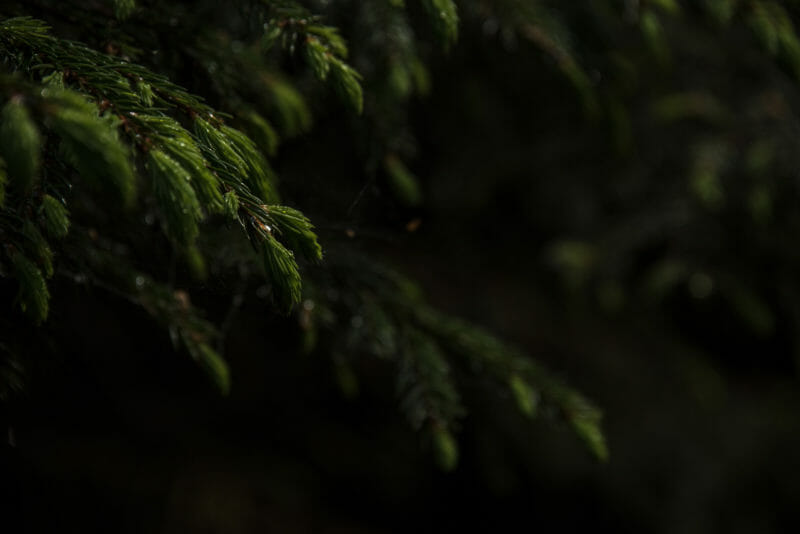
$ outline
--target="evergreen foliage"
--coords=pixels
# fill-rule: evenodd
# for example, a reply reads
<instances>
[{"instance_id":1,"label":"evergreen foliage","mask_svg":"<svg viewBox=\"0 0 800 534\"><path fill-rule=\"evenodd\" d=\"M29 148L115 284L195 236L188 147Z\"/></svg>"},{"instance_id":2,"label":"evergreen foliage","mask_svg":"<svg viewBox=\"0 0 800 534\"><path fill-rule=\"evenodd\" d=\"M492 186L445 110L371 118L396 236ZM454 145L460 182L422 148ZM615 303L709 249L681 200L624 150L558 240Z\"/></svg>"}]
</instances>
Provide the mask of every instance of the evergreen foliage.
<instances>
[{"instance_id":1,"label":"evergreen foliage","mask_svg":"<svg viewBox=\"0 0 800 534\"><path fill-rule=\"evenodd\" d=\"M365 93L366 78L350 63L349 49L339 29L326 23L338 19L337 7L285 2L242 3L205 20L211 27L195 35L186 27L187 46L180 50L161 50L163 58L149 58L137 42L141 21L173 21L183 7L117 0L110 2L116 22L106 19L105 49L96 48L99 35L83 34L84 43L63 38L39 17L47 17L57 25L74 8L54 4L28 12L24 4L7 6L0 21L1 92L5 101L0 118L0 154L3 160L2 200L2 275L18 284L16 306L47 333L47 320L58 301L51 302L47 279L84 283L120 296L146 311L204 369L223 394L233 388L227 363L213 344L222 347L221 333L189 300L202 286L179 286L146 258L169 248L199 280L236 273L247 285L260 262L277 312L290 313L301 302L304 329L309 340L324 330L346 392L354 392L358 381L350 366L361 355L388 359L396 365L399 404L414 429L429 432L439 465L446 470L456 467L458 422L466 413L454 367L482 376L510 392L522 413L533 418L539 399L556 405L600 460L607 456L599 427L599 412L577 393L565 387L526 356L472 326L442 314L426 304L412 282L348 251L326 260L313 225L301 211L279 203L276 177L268 158L275 155L281 142L310 130L311 113L306 94L319 96L293 61L301 59L314 79L328 85L374 134L366 161L368 172L385 171L389 188L401 202L414 207L423 201L421 186L404 161L402 109L414 93L426 94L429 82L411 17L402 2L364 4L361 16L386 22L388 42L366 46L354 60L369 72L372 93ZM448 51L457 41L459 15L454 1L424 0L422 6L439 46ZM184 89L178 77L181 53L205 62L213 84L200 96ZM159 220L166 242L142 242L138 233L151 221ZM246 237L253 250L234 245L231 258L213 244L220 239L238 244L236 235ZM93 5L87 12L101 21L106 10ZM373 85L388 71L388 86ZM333 289L343 291L341 300L329 298ZM206 97L219 104L220 112L206 103Z\"/></svg>"},{"instance_id":2,"label":"evergreen foliage","mask_svg":"<svg viewBox=\"0 0 800 534\"><path fill-rule=\"evenodd\" d=\"M797 3L772 0L681 2L671 0L569 4L541 0L342 2L261 1L201 7L202 25L182 24L188 5L117 0L80 11L96 24L73 21L75 6L53 2L9 3L0 14L0 96L3 100L0 116L0 275L16 289L6 309L21 311L46 334L48 317L59 305L47 285L78 280L123 297L149 314L203 368L224 394L236 387L223 355L223 326L206 319L189 295L215 292L202 284L179 280L164 266L179 259L199 280L240 280L249 291L258 275L266 278L274 312L299 318L307 348L330 354L345 395L358 390L357 360L366 355L394 365L399 405L413 428L427 432L441 467L454 469L458 455L455 436L467 409L460 376L479 376L533 419L542 405L554 407L599 460L608 458L597 408L530 357L484 331L429 306L413 282L334 238L328 246L303 211L282 203L274 163L284 144L312 130L314 117L338 123L363 166L360 171L407 209L425 205L423 179L413 173L417 144L407 118L411 104L430 90L429 63L449 60L464 26L498 36L509 47L534 46L573 89L588 123L609 132L614 151L623 159L638 149L635 132L648 127L680 130L688 121L704 125L663 151L685 179L659 183L658 205L642 204L651 223L628 233L612 227L581 228L549 246L548 258L569 291L587 289L610 312L632 299L662 301L683 288L702 298L716 283L726 302L756 334L767 336L775 330L779 312L764 291L725 267L722 254L684 227L705 227L734 216L748 221L747 236L777 231L770 222L791 216L780 210L788 182L776 179L794 169L788 111L795 101L778 90L800 80L800 43L795 26ZM728 88L680 83L692 60L713 62L716 56L698 57L692 46L710 34L750 39L738 48L775 61L758 63L770 76L750 82L755 88L743 96L728 94ZM658 254L643 254L640 249L654 236L671 245ZM303 209L301 175L283 176ZM737 226L716 225L720 241L738 237ZM645 198L646 188L620 187L623 195ZM610 204L606 190L588 180L584 185ZM9 370L25 359L5 348ZM164 236L141 233L157 220ZM3 325L5 337L12 335L16 318ZM187 75L183 61L205 70ZM781 246L767 247L768 254L782 258ZM650 86L649 78L680 80ZM156 37L142 27L152 23Z\"/></svg>"},{"instance_id":3,"label":"evergreen foliage","mask_svg":"<svg viewBox=\"0 0 800 534\"><path fill-rule=\"evenodd\" d=\"M733 427L742 422L792 438L795 383L774 389L770 415L750 403L756 388L773 388L761 366L797 370L800 359L800 260L794 252L800 221L796 214L800 4L794 0L605 0L586 2L543 0L275 0L207 2L22 0L0 5L0 296L0 413L27 392L40 396L38 364L84 369L61 351L89 346L71 340L87 337L111 355L125 342L101 324L72 329L74 311L107 304L97 315L119 316L150 378L178 383L162 369L176 364L188 381L197 367L198 389L214 393L215 408L261 399L315 441L314 414L291 407L316 376L288 379L276 370L328 367L341 396L362 408L388 391L412 440L444 471L474 467L486 447L487 478L511 479L517 466L503 455L509 447L531 455L521 463L560 465L568 454L534 458L561 426L585 456L605 462L619 449L627 461L586 468L609 474L599 509L615 499L657 503L660 531L683 531L699 507L693 493L713 493L708 509L724 502L709 480L751 480L740 459L745 453L774 468L783 449L758 448L744 430L709 436L707 451L664 438L688 419ZM715 411L726 389L712 356L734 360L742 349L756 378L726 411ZM611 417L612 448L606 442L600 409L577 389L637 413L632 428ZM665 513L657 471L679 467L701 480L702 492L675 475L671 508ZM631 393L647 367L660 414L642 413ZM559 325L556 344L541 332L565 317L590 322L600 333ZM796 485L768 470L769 497L796 494ZM634 479L654 495L625 494L619 474ZM621 357L627 335L645 338L636 357ZM252 391L269 379L287 383L279 393ZM634 450L632 434L651 434L649 450ZM142 353L171 348L177 353L171 362ZM569 510L581 504L582 486L569 492ZM508 342L479 325L491 317ZM574 389L547 367L556 367L582 386ZM572 362L566 346L589 358ZM511 294L491 300L497 285ZM516 276L516 287L497 280ZM387 421L379 406L371 416Z\"/></svg>"}]
</instances>

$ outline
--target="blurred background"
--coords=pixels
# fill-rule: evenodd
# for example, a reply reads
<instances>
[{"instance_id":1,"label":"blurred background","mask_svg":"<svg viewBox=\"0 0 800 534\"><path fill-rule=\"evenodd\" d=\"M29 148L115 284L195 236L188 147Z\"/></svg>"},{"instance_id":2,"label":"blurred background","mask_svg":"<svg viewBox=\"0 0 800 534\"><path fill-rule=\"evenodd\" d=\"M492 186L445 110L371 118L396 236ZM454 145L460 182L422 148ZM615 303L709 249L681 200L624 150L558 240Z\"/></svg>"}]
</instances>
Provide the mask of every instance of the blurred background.
<instances>
[{"instance_id":1,"label":"blurred background","mask_svg":"<svg viewBox=\"0 0 800 534\"><path fill-rule=\"evenodd\" d=\"M273 161L285 196L314 220L330 266L355 251L383 261L418 282L433 306L479 325L521 348L602 407L610 460L596 462L562 421L545 411L532 424L475 376L462 379L467 416L461 421L459 466L449 474L436 469L429 444L398 416L392 369L379 360L359 361L357 396L331 363L328 337L306 352L302 310L287 317L273 315L254 286L245 291L224 345L234 387L223 399L189 359L175 356L168 335L124 299L63 281L51 289L61 307L48 326L59 348L28 371L27 387L3 405L0 518L15 533L47 530L178 533L483 531L608 529L615 532L791 532L799 529L800 461L800 344L800 184L797 15L797 2L589 2L580 4L508 2L463 2L459 42L446 54L419 44L428 64L428 94L397 102L385 96L395 90L371 52L385 44L370 20L372 2L331 2L324 12L350 42L352 64L365 75L365 116L361 119L313 98L314 130L284 142ZM225 320L229 298L224 282L197 297L212 319ZM375 142L403 157L403 170L373 160ZM182 83L216 103L203 73L185 77ZM17 333L34 351L45 350L35 328ZM412 21L425 15L409 4Z\"/></svg>"}]
</instances>

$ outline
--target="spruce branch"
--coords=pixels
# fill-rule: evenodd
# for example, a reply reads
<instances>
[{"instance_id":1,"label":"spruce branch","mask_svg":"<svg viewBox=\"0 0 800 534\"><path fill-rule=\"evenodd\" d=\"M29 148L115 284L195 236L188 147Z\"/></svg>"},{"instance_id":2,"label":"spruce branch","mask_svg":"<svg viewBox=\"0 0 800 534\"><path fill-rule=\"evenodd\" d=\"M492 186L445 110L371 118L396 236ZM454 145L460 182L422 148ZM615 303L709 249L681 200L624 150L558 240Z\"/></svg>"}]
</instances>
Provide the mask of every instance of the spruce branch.
<instances>
[{"instance_id":1,"label":"spruce branch","mask_svg":"<svg viewBox=\"0 0 800 534\"><path fill-rule=\"evenodd\" d=\"M45 229L50 236L56 238L63 238L68 234L70 223L68 210L63 203L50 195L45 194L42 199L41 211L44 221Z\"/></svg>"},{"instance_id":2,"label":"spruce branch","mask_svg":"<svg viewBox=\"0 0 800 534\"><path fill-rule=\"evenodd\" d=\"M97 107L73 91L48 88L42 91L44 105L53 104L52 113L48 114L45 123L61 140L60 148L65 158L91 186L101 191L110 191L119 199L123 207L132 207L136 191L136 180L127 147L121 143L118 134L118 121L111 115L99 116Z\"/></svg>"},{"instance_id":3,"label":"spruce branch","mask_svg":"<svg viewBox=\"0 0 800 534\"><path fill-rule=\"evenodd\" d=\"M283 47L293 53L297 47L301 45L304 58L318 80L323 82L330 80L339 97L349 105L356 113L361 114L363 110L363 90L361 84L362 76L345 61L349 53L346 44L336 28L319 24L320 17L311 15L306 9L296 5L280 5L272 8L273 18L266 24L263 41L265 50L269 50L274 43L280 39Z\"/></svg>"},{"instance_id":4,"label":"spruce branch","mask_svg":"<svg viewBox=\"0 0 800 534\"><path fill-rule=\"evenodd\" d=\"M54 272L53 261L53 253L49 244L37 227L31 220L26 220L22 229L22 236L24 237L23 246L24 250L42 267L46 278L51 278Z\"/></svg>"},{"instance_id":5,"label":"spruce branch","mask_svg":"<svg viewBox=\"0 0 800 534\"><path fill-rule=\"evenodd\" d=\"M471 368L482 373L486 373L502 385L508 384L521 412L530 417L534 415L539 398L558 407L563 415L597 458L602 461L608 460L608 452L600 427L602 414L596 407L576 391L570 388L554 377L546 369L524 354L500 341L479 328L454 318L445 316L429 308L415 315L421 326L437 338L454 354L464 358Z\"/></svg>"},{"instance_id":6,"label":"spruce branch","mask_svg":"<svg viewBox=\"0 0 800 534\"><path fill-rule=\"evenodd\" d=\"M164 217L165 231L179 244L186 245L192 243L196 238L199 232L198 223L203 217L201 206L194 191L191 186L191 178L188 172L175 160L165 153L157 149L148 151L148 160L147 165L152 178L154 194Z\"/></svg>"},{"instance_id":7,"label":"spruce branch","mask_svg":"<svg viewBox=\"0 0 800 534\"><path fill-rule=\"evenodd\" d=\"M269 273L282 307L286 308L299 300L300 275L292 252L263 229L273 225L277 234L284 234L289 246L297 246L309 258L320 259L321 252L310 222L297 211L278 208L273 218L266 207L276 202L275 176L268 162L252 140L241 132L224 124L222 119L198 98L144 67L94 51L80 44L51 37L45 24L24 17L0 21L0 53L20 68L33 66L44 72L49 87L40 92L45 126L60 137L62 154L80 174L97 188L115 188L124 205L131 206L136 183L129 153L118 137L118 130L143 154L165 230L176 246L182 247L199 274L202 270L202 256L193 244L200 232L199 224L207 213L227 213L229 217L237 217L256 239L254 245L265 248ZM190 133L171 115L179 115L194 124L194 134ZM14 125L33 132L23 116L15 116ZM338 52L343 52L342 45L332 34L323 32ZM33 146L35 135L18 136ZM49 203L50 220L58 216ZM34 161L26 171L29 176L36 165ZM9 108L9 112L20 113L18 108Z\"/></svg>"},{"instance_id":8,"label":"spruce branch","mask_svg":"<svg viewBox=\"0 0 800 534\"><path fill-rule=\"evenodd\" d=\"M590 401L555 377L540 364L524 353L471 324L442 313L426 303L418 287L399 273L361 258L349 256L340 264L328 260L327 269L344 268L348 298L337 302L326 301L324 295L313 290L308 293L313 314L305 320L307 330L322 329L347 330L346 344L335 351L369 355L395 362L398 367L397 388L401 408L414 429L426 429L430 434L437 460L442 468L451 469L457 457L457 444L452 436L465 412L453 370L479 376L495 384L497 391L509 394L524 417L535 418L540 404L554 406L596 458L604 462L609 456L601 428L602 414Z\"/></svg>"},{"instance_id":9,"label":"spruce branch","mask_svg":"<svg viewBox=\"0 0 800 534\"><path fill-rule=\"evenodd\" d=\"M175 349L183 347L198 364L223 395L230 391L230 372L224 359L213 347L220 335L218 330L202 316L202 312L192 304L190 295L186 291L173 288L154 279L146 273L133 268L126 259L113 252L115 244L101 236L94 236L84 228L79 228L70 234L70 246L82 251L79 277L91 285L118 296L144 310L162 327L169 332Z\"/></svg>"},{"instance_id":10,"label":"spruce branch","mask_svg":"<svg viewBox=\"0 0 800 534\"><path fill-rule=\"evenodd\" d=\"M15 276L19 284L17 299L22 311L26 313L36 325L47 319L49 308L49 292L44 278L40 269L33 262L20 252L14 252L11 257Z\"/></svg>"},{"instance_id":11,"label":"spruce branch","mask_svg":"<svg viewBox=\"0 0 800 534\"><path fill-rule=\"evenodd\" d=\"M458 10L453 0L422 0L422 4L426 11L433 27L436 35L445 50L449 50L454 45L458 38Z\"/></svg>"},{"instance_id":12,"label":"spruce branch","mask_svg":"<svg viewBox=\"0 0 800 534\"><path fill-rule=\"evenodd\" d=\"M124 20L131 16L136 8L136 0L111 0L114 10L115 15L118 20Z\"/></svg>"},{"instance_id":13,"label":"spruce branch","mask_svg":"<svg viewBox=\"0 0 800 534\"><path fill-rule=\"evenodd\" d=\"M293 253L280 243L272 234L269 226L257 223L259 232L263 238L261 248L264 268L272 284L274 298L279 307L287 313L293 305L300 302L302 297L301 288L301 280L298 267Z\"/></svg>"},{"instance_id":14,"label":"spruce branch","mask_svg":"<svg viewBox=\"0 0 800 534\"><path fill-rule=\"evenodd\" d=\"M40 134L20 96L15 96L9 100L0 113L0 154L5 162L7 175L11 177L12 183L24 194L29 193L38 179L38 171L41 161L42 140Z\"/></svg>"}]
</instances>

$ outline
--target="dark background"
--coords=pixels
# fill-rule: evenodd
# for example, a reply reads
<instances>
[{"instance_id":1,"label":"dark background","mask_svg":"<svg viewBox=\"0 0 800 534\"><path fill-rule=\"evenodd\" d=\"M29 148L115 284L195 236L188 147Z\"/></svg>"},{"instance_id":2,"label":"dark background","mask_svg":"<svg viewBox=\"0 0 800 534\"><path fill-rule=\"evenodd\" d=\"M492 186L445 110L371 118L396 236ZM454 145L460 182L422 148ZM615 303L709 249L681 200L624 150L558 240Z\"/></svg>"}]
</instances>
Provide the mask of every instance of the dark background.
<instances>
[{"instance_id":1,"label":"dark background","mask_svg":"<svg viewBox=\"0 0 800 534\"><path fill-rule=\"evenodd\" d=\"M406 208L389 194L382 178L365 173L352 139L364 134L357 122L335 112L321 115L313 132L284 145L276 161L286 195L313 218L331 262L341 247L352 247L387 261L418 281L438 308L482 325L528 351L601 406L611 458L607 465L594 461L562 421L546 413L531 424L471 377L463 385L468 414L459 437L461 456L457 471L443 474L435 466L427 442L408 428L396 408L392 370L380 362L362 364L360 396L348 401L338 389L324 347L302 356L297 316L277 317L250 291L225 344L234 384L230 396L222 399L186 355L174 353L167 333L122 299L62 280L51 287L59 312L48 321L56 352L34 330L19 333L33 352L57 353L29 368L28 387L2 407L3 427L10 429L0 456L0 530L11 532L359 532L555 530L604 529L619 532L793 532L799 528L796 510L800 493L800 389L796 374L797 235L796 87L785 67L757 49L743 25L724 32L688 17L669 28L675 55L669 72L659 69L630 35L636 90L618 92L630 117L631 139L620 148L612 120L587 117L574 90L546 53L523 43L511 44L467 19L459 45L447 56L432 56L432 94L411 104L408 119L419 145L413 167L426 197L420 207ZM687 182L697 145L711 138L731 146L723 183L729 203L714 211L695 198ZM766 170L774 203L767 224L754 223L745 207L744 150L759 138L774 138L774 164ZM658 97L687 89L711 91L733 115L722 125L691 117L686 121L658 122L650 111ZM643 289L650 267L674 257L714 282L711 292L693 292L691 275L654 300ZM593 42L604 37L586 32L585 61L598 67L598 91L616 88ZM593 248L591 266L559 261L559 243L578 241ZM224 316L225 288L211 286L203 304L212 320ZM754 103L777 93L782 109L771 117ZM415 232L405 228L414 218L422 222ZM1 288L13 300L13 285Z\"/></svg>"}]
</instances>

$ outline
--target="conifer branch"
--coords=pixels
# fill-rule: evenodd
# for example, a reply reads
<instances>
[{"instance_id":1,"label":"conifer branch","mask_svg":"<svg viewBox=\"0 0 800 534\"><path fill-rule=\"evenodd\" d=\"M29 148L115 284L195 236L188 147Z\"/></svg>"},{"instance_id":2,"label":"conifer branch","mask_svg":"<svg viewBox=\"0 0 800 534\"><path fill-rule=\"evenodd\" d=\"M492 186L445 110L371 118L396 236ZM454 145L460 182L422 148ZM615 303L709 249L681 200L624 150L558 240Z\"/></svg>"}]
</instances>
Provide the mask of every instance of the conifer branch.
<instances>
[{"instance_id":1,"label":"conifer branch","mask_svg":"<svg viewBox=\"0 0 800 534\"><path fill-rule=\"evenodd\" d=\"M41 67L50 86L42 92L40 98L46 126L60 137L65 157L84 179L103 189L112 184L127 207L131 205L135 188L134 172L128 152L117 136L118 128L145 157L154 195L163 218L165 231L178 246L183 246L198 269L203 260L193 243L200 232L199 223L210 213L226 212L254 230L250 235L263 234L254 245L266 247L272 268L267 270L275 287L286 289L278 292L282 307L287 307L299 300L300 277L293 253L262 228L275 223L278 234L285 232L290 244L300 247L307 256L320 259L321 253L310 224L299 212L277 209L278 221L268 216L266 205L277 201L274 174L265 157L246 135L224 124L217 114L197 97L143 67L96 52L80 44L51 37L46 24L26 17L0 21L0 53L19 67ZM35 177L39 151L36 129L19 102L7 104L6 133L26 145L14 153L26 155L27 168L13 167L14 173L30 181ZM179 114L194 124L194 136L167 113ZM57 216L49 203L50 221ZM8 130L12 124L26 135ZM84 93L84 98L68 87Z\"/></svg>"},{"instance_id":2,"label":"conifer branch","mask_svg":"<svg viewBox=\"0 0 800 534\"><path fill-rule=\"evenodd\" d=\"M310 292L313 314L303 315L306 331L318 328L348 329L347 346L340 349L394 361L398 367L398 393L401 409L415 429L425 428L430 433L437 460L444 469L454 468L458 452L453 434L465 412L452 369L491 380L500 392L505 392L512 397L522 415L528 418L536 417L540 403L555 407L598 460L608 460L608 452L601 429L602 413L581 394L564 384L530 357L471 324L441 313L426 303L420 291L413 282L393 271L364 260L350 257L344 264L347 273L359 272L358 279L349 273L348 289L357 297L339 302L328 302L320 293ZM344 267L328 261L328 269Z\"/></svg>"},{"instance_id":3,"label":"conifer branch","mask_svg":"<svg viewBox=\"0 0 800 534\"><path fill-rule=\"evenodd\" d=\"M336 92L356 113L361 114L363 110L363 91L361 85L362 76L344 61L347 57L348 51L346 44L336 28L319 24L320 17L314 16L304 8L294 3L281 3L271 9L273 17L265 26L263 45L268 51L276 41L280 40L283 47L293 53L297 47L301 47L305 59L318 80L323 81L330 80Z\"/></svg>"},{"instance_id":4,"label":"conifer branch","mask_svg":"<svg viewBox=\"0 0 800 534\"><path fill-rule=\"evenodd\" d=\"M445 50L449 50L458 39L458 25L459 21L457 8L454 0L422 0L423 5L428 15L437 37Z\"/></svg>"}]
</instances>

